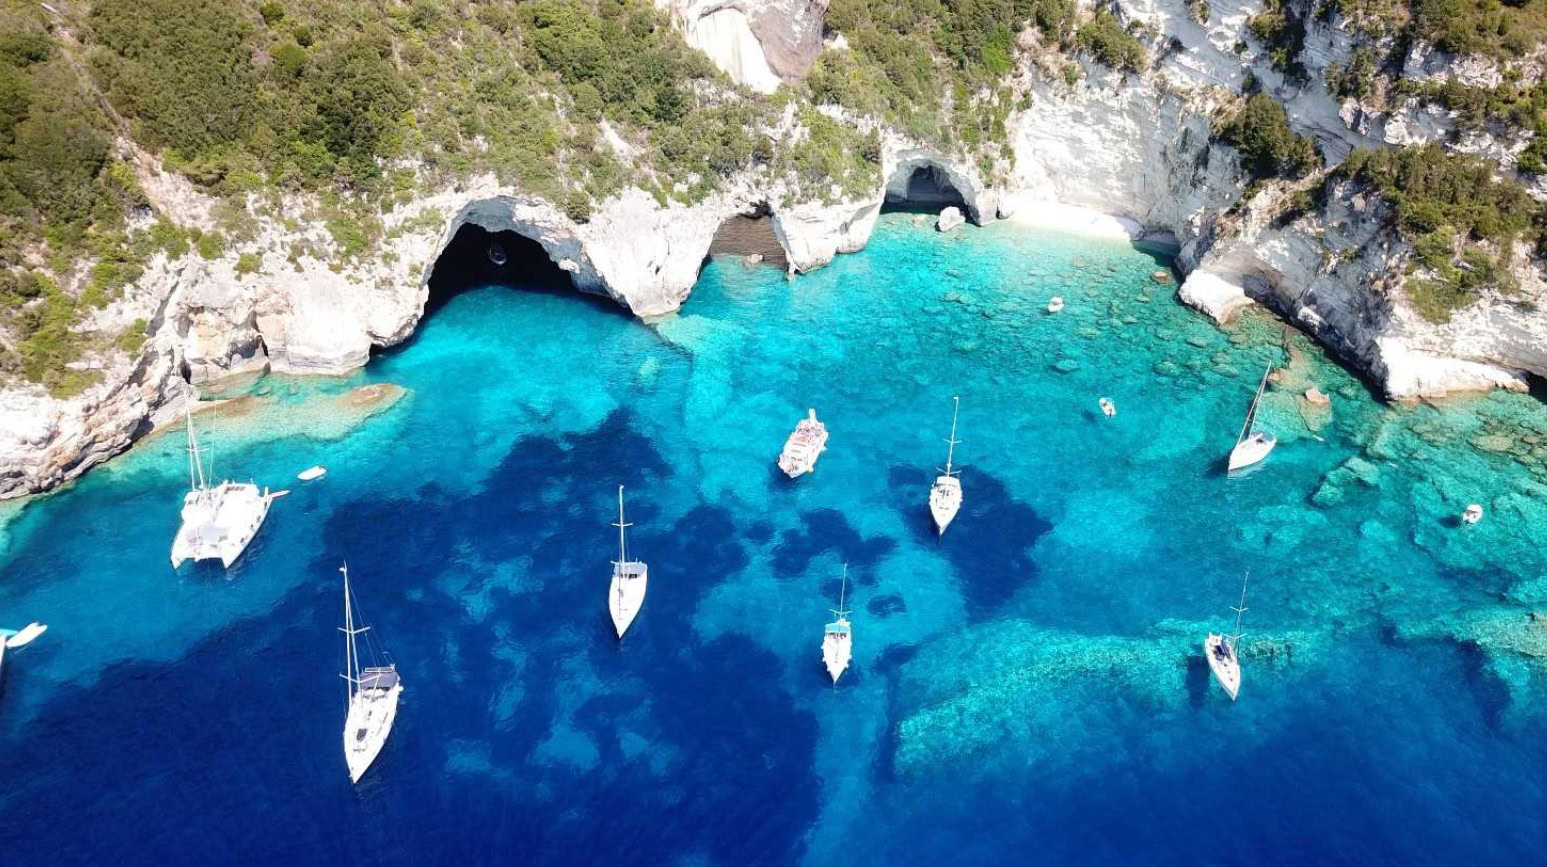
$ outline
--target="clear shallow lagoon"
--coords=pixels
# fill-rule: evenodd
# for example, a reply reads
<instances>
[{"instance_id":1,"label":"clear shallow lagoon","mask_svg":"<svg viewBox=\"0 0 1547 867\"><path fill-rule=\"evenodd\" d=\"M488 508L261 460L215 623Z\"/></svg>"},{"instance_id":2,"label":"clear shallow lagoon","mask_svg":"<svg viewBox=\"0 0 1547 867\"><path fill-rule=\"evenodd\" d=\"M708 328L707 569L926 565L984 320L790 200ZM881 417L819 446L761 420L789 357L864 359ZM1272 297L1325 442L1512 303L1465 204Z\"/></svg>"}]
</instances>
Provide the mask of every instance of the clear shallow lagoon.
<instances>
[{"instance_id":1,"label":"clear shallow lagoon","mask_svg":"<svg viewBox=\"0 0 1547 867\"><path fill-rule=\"evenodd\" d=\"M6 857L43 863L448 862L703 864L1021 864L1503 863L1536 861L1547 840L1546 631L1529 614L1547 608L1547 411L1532 396L1498 395L1441 408L1387 409L1307 342L1257 315L1226 331L1183 309L1151 275L1165 263L1124 245L993 226L943 236L891 214L866 250L797 280L731 259L712 262L681 315L647 326L582 296L491 287L460 293L432 314L414 340L346 381L265 380L255 401L202 418L221 471L292 489L233 570L166 566L186 476L180 431L153 438L66 491L0 514L0 624L50 623L46 637L7 658L0 722L0 836ZM338 562L347 557L366 616L403 670L407 691L389 746L358 788L348 785L339 743L343 717ZM633 549L652 566L647 606L620 647L604 608L617 483L628 484ZM1245 568L1252 568L1242 699L1232 705L1209 681L1199 647L1204 632L1226 626ZM1282 443L1259 473L1227 480L1221 466L1267 361L1289 366L1262 413ZM960 394L964 509L943 541L936 542L925 502L956 394ZM851 566L856 664L834 690L820 664L819 643L845 559ZM833 439L814 476L788 484L772 465L784 437L809 405L827 421ZM335 398L369 381L409 389L397 405L361 421ZM1472 500L1489 507L1483 524L1460 529L1453 518ZM1296 397L1313 382L1334 397L1330 415ZM304 485L293 474L320 461L329 476ZM1117 419L1099 417L1100 395L1116 401ZM1043 311L1054 293L1069 303L1056 317Z\"/></svg>"}]
</instances>

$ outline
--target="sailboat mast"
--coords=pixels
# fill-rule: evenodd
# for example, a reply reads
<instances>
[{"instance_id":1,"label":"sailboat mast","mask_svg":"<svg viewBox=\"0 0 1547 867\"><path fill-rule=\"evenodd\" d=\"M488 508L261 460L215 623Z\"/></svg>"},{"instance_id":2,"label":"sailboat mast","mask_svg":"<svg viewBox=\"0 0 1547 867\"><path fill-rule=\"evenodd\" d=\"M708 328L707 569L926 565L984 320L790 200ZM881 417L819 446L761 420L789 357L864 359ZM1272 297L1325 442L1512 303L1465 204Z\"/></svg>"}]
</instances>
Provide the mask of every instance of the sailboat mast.
<instances>
[{"instance_id":1,"label":"sailboat mast","mask_svg":"<svg viewBox=\"0 0 1547 867\"><path fill-rule=\"evenodd\" d=\"M950 476L951 472L954 450L954 445L958 443L956 437L957 421L959 410L959 396L953 396L953 418L950 438L947 440L948 444L948 457L945 469L945 475Z\"/></svg>"},{"instance_id":2,"label":"sailboat mast","mask_svg":"<svg viewBox=\"0 0 1547 867\"><path fill-rule=\"evenodd\" d=\"M844 563L840 589L840 604L838 609L831 611L837 619L842 620L848 612L844 608L846 596L847 568L847 563Z\"/></svg>"},{"instance_id":3,"label":"sailboat mast","mask_svg":"<svg viewBox=\"0 0 1547 867\"><path fill-rule=\"evenodd\" d=\"M185 424L188 442L190 482L191 489L198 490L206 487L207 483L191 418L191 407L185 402Z\"/></svg>"},{"instance_id":4,"label":"sailboat mast","mask_svg":"<svg viewBox=\"0 0 1547 867\"><path fill-rule=\"evenodd\" d=\"M623 497L624 491L624 486L620 485L618 490L619 520L617 524L619 531L619 544L620 548L619 561L620 565L627 562L625 543L625 527L629 525L625 522Z\"/></svg>"},{"instance_id":5,"label":"sailboat mast","mask_svg":"<svg viewBox=\"0 0 1547 867\"><path fill-rule=\"evenodd\" d=\"M1232 642L1238 640L1243 634L1241 631L1241 622L1242 616L1247 609L1245 605L1247 586L1249 579L1249 569L1243 577L1243 584L1240 605L1232 607L1237 615L1234 634L1231 636Z\"/></svg>"},{"instance_id":6,"label":"sailboat mast","mask_svg":"<svg viewBox=\"0 0 1547 867\"><path fill-rule=\"evenodd\" d=\"M1272 367L1270 362L1265 370L1248 412L1238 439L1238 444L1245 439L1254 426L1256 411Z\"/></svg>"},{"instance_id":7,"label":"sailboat mast","mask_svg":"<svg viewBox=\"0 0 1547 867\"><path fill-rule=\"evenodd\" d=\"M355 673L356 669L356 650L355 631L353 625L351 598L347 568L347 564L340 567L344 582L345 622L344 631L346 635L346 671L345 675L349 696L353 698L358 680Z\"/></svg>"}]
</instances>

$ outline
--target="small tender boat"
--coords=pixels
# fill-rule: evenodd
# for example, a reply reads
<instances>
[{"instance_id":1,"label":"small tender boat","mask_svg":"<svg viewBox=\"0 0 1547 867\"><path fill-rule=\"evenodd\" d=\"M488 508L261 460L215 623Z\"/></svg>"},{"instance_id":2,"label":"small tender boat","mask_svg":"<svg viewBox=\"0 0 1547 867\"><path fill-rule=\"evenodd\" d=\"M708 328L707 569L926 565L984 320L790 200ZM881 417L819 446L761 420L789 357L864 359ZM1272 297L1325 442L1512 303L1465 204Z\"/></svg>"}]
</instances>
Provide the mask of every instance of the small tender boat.
<instances>
[{"instance_id":1,"label":"small tender boat","mask_svg":"<svg viewBox=\"0 0 1547 867\"><path fill-rule=\"evenodd\" d=\"M846 591L847 564L844 564L844 570L840 593L840 608L832 611L836 620L825 626L822 649L823 662L835 685L850 663L852 650L852 634L851 625L847 617L850 612L843 608Z\"/></svg>"},{"instance_id":2,"label":"small tender boat","mask_svg":"<svg viewBox=\"0 0 1547 867\"><path fill-rule=\"evenodd\" d=\"M814 409L808 409L808 417L801 420L787 440L778 459L778 466L792 479L813 471L817 460L826 447L828 432L824 424L817 419Z\"/></svg>"},{"instance_id":3,"label":"small tender boat","mask_svg":"<svg viewBox=\"0 0 1547 867\"><path fill-rule=\"evenodd\" d=\"M1105 397L1101 397L1098 402L1103 415L1108 418L1113 418L1116 414L1115 404L1109 399Z\"/></svg>"},{"instance_id":4,"label":"small tender boat","mask_svg":"<svg viewBox=\"0 0 1547 867\"><path fill-rule=\"evenodd\" d=\"M1276 445L1276 437L1270 432L1258 430L1256 426L1258 406L1265 389L1272 365L1266 370L1251 404L1241 431L1228 459L1228 471L1234 471L1255 464L1266 458Z\"/></svg>"},{"instance_id":5,"label":"small tender boat","mask_svg":"<svg viewBox=\"0 0 1547 867\"><path fill-rule=\"evenodd\" d=\"M348 708L343 735L343 746L351 782L358 782L380 753L392 729L403 686L394 663L367 638L366 649L374 664L363 667L356 637L369 631L369 626L355 627L354 608L346 564L340 570L344 577L345 625L346 672L342 675L348 684Z\"/></svg>"},{"instance_id":6,"label":"small tender boat","mask_svg":"<svg viewBox=\"0 0 1547 867\"><path fill-rule=\"evenodd\" d=\"M953 396L953 420L950 439L945 440L948 444L948 453L946 465L931 488L929 498L929 507L939 534L943 534L960 509L963 498L963 492L960 480L952 469L953 463L954 445L959 443L955 436L959 409L959 397Z\"/></svg>"},{"instance_id":7,"label":"small tender boat","mask_svg":"<svg viewBox=\"0 0 1547 867\"><path fill-rule=\"evenodd\" d=\"M4 647L12 649L17 649L27 645L40 636L47 630L47 626L37 622L32 622L22 629L11 634L3 640Z\"/></svg>"},{"instance_id":8,"label":"small tender boat","mask_svg":"<svg viewBox=\"0 0 1547 867\"><path fill-rule=\"evenodd\" d=\"M326 468L320 465L316 465L298 473L297 478L302 481L311 481L325 476L327 472Z\"/></svg>"},{"instance_id":9,"label":"small tender boat","mask_svg":"<svg viewBox=\"0 0 1547 867\"><path fill-rule=\"evenodd\" d=\"M614 567L608 597L610 613L618 638L622 637L637 616L645 598L648 580L648 566L642 561L631 561L627 558L625 528L631 525L624 521L623 491L625 486L620 485L618 490L619 520L614 526L619 527L619 559L613 563Z\"/></svg>"},{"instance_id":10,"label":"small tender boat","mask_svg":"<svg viewBox=\"0 0 1547 867\"><path fill-rule=\"evenodd\" d=\"M1461 521L1466 524L1473 525L1479 523L1482 519L1484 515L1484 510L1480 504L1473 503L1468 505L1461 517Z\"/></svg>"},{"instance_id":11,"label":"small tender boat","mask_svg":"<svg viewBox=\"0 0 1547 867\"><path fill-rule=\"evenodd\" d=\"M503 267L507 261L507 254L501 244L494 243L489 246L487 253L489 260L497 267Z\"/></svg>"},{"instance_id":12,"label":"small tender boat","mask_svg":"<svg viewBox=\"0 0 1547 867\"><path fill-rule=\"evenodd\" d=\"M266 487L261 492L255 484L226 481L212 486L209 480L214 473L207 474L191 420L191 410L185 405L191 490L185 496L181 514L181 525L173 542L170 559L174 570L186 560L219 559L227 569L243 553L262 525L272 502L286 492L271 493Z\"/></svg>"},{"instance_id":13,"label":"small tender boat","mask_svg":"<svg viewBox=\"0 0 1547 867\"><path fill-rule=\"evenodd\" d=\"M1058 313L1064 309L1065 303L1061 296L1053 296L1050 300L1046 308L1048 313Z\"/></svg>"},{"instance_id":14,"label":"small tender boat","mask_svg":"<svg viewBox=\"0 0 1547 867\"><path fill-rule=\"evenodd\" d=\"M1226 635L1210 632L1207 636L1203 644L1207 661L1214 677L1232 700L1236 699L1241 684L1241 673L1237 649L1238 640L1243 634L1240 629L1241 617L1246 610L1245 602L1247 578L1243 578L1241 604L1232 608L1237 614L1234 634Z\"/></svg>"}]
</instances>

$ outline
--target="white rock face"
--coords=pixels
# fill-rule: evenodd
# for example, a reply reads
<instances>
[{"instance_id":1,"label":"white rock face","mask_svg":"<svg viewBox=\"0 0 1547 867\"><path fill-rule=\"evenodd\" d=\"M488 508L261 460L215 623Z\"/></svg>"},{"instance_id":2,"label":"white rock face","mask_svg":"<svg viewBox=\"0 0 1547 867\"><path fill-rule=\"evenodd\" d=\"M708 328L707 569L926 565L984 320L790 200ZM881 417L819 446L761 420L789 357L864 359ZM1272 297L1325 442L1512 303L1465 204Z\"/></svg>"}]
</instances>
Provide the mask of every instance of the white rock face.
<instances>
[{"instance_id":1,"label":"white rock face","mask_svg":"<svg viewBox=\"0 0 1547 867\"><path fill-rule=\"evenodd\" d=\"M936 222L936 229L941 232L948 232L964 224L966 220L959 208L952 206L944 209L940 212Z\"/></svg>"},{"instance_id":2,"label":"white rock face","mask_svg":"<svg viewBox=\"0 0 1547 867\"><path fill-rule=\"evenodd\" d=\"M656 6L668 11L689 45L705 53L714 64L738 83L763 93L772 93L782 82L797 80L805 74L822 48L823 19L829 0L657 0Z\"/></svg>"}]
</instances>

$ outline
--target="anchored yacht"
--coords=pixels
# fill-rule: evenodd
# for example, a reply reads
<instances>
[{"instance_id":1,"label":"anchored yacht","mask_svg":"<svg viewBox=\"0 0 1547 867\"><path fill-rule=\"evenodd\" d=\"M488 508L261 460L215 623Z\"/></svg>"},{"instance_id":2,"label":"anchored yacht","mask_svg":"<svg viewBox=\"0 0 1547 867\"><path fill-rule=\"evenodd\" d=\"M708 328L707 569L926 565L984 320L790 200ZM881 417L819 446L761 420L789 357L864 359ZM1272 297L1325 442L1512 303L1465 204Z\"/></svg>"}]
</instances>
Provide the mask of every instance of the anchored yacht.
<instances>
[{"instance_id":1,"label":"anchored yacht","mask_svg":"<svg viewBox=\"0 0 1547 867\"><path fill-rule=\"evenodd\" d=\"M362 666L357 637L369 630L368 626L355 627L354 608L346 564L340 569L344 578L345 624L341 631L345 633L346 671L343 675L348 685L349 701L343 736L343 745L351 782L358 782L380 753L392 729L403 685L394 664L367 637L366 650L374 665Z\"/></svg>"},{"instance_id":2,"label":"anchored yacht","mask_svg":"<svg viewBox=\"0 0 1547 867\"><path fill-rule=\"evenodd\" d=\"M808 417L800 421L786 442L778 460L778 466L792 479L813 471L818 458L825 449L828 438L828 432L824 424L817 419L814 409L808 409Z\"/></svg>"},{"instance_id":3,"label":"anchored yacht","mask_svg":"<svg viewBox=\"0 0 1547 867\"><path fill-rule=\"evenodd\" d=\"M609 610L618 638L622 637L637 616L645 598L648 581L648 565L640 560L631 561L627 558L625 528L631 525L625 521L623 500L624 486L620 485L618 490L619 520L614 526L619 527L619 559L613 563L614 567L608 595Z\"/></svg>"},{"instance_id":4,"label":"anchored yacht","mask_svg":"<svg viewBox=\"0 0 1547 867\"><path fill-rule=\"evenodd\" d=\"M1210 632L1204 642L1205 655L1214 677L1232 700L1236 699L1241 684L1241 672L1237 649L1238 640L1243 634L1240 628L1242 615L1246 611L1245 602L1247 577L1243 579L1243 586L1240 606L1232 607L1236 614L1235 633L1227 635Z\"/></svg>"},{"instance_id":5,"label":"anchored yacht","mask_svg":"<svg viewBox=\"0 0 1547 867\"><path fill-rule=\"evenodd\" d=\"M1257 463L1266 458L1276 445L1276 436L1270 432L1258 430L1256 426L1258 406L1264 392L1271 366L1266 370L1250 407L1236 444L1229 455L1228 470L1232 472Z\"/></svg>"},{"instance_id":6,"label":"anchored yacht","mask_svg":"<svg viewBox=\"0 0 1547 867\"><path fill-rule=\"evenodd\" d=\"M205 469L191 418L191 412L185 407L191 489L185 496L181 514L181 525L173 542L170 559L174 570L186 560L219 559L226 569L241 555L261 527L273 500L285 495L286 491L270 493L266 487L261 492L255 484L224 481L212 486Z\"/></svg>"},{"instance_id":7,"label":"anchored yacht","mask_svg":"<svg viewBox=\"0 0 1547 867\"><path fill-rule=\"evenodd\" d=\"M822 650L823 662L835 685L850 663L852 650L852 634L851 625L847 617L850 612L843 608L846 590L847 564L844 564L844 570L840 593L840 607L832 611L836 621L827 624L824 631Z\"/></svg>"},{"instance_id":8,"label":"anchored yacht","mask_svg":"<svg viewBox=\"0 0 1547 867\"><path fill-rule=\"evenodd\" d=\"M958 472L952 470L954 451L954 446L960 442L956 439L957 416L959 409L959 397L954 397L953 420L950 439L945 440L948 444L948 453L946 465L932 486L929 497L929 507L939 534L943 534L960 509L963 499L963 492Z\"/></svg>"}]
</instances>

